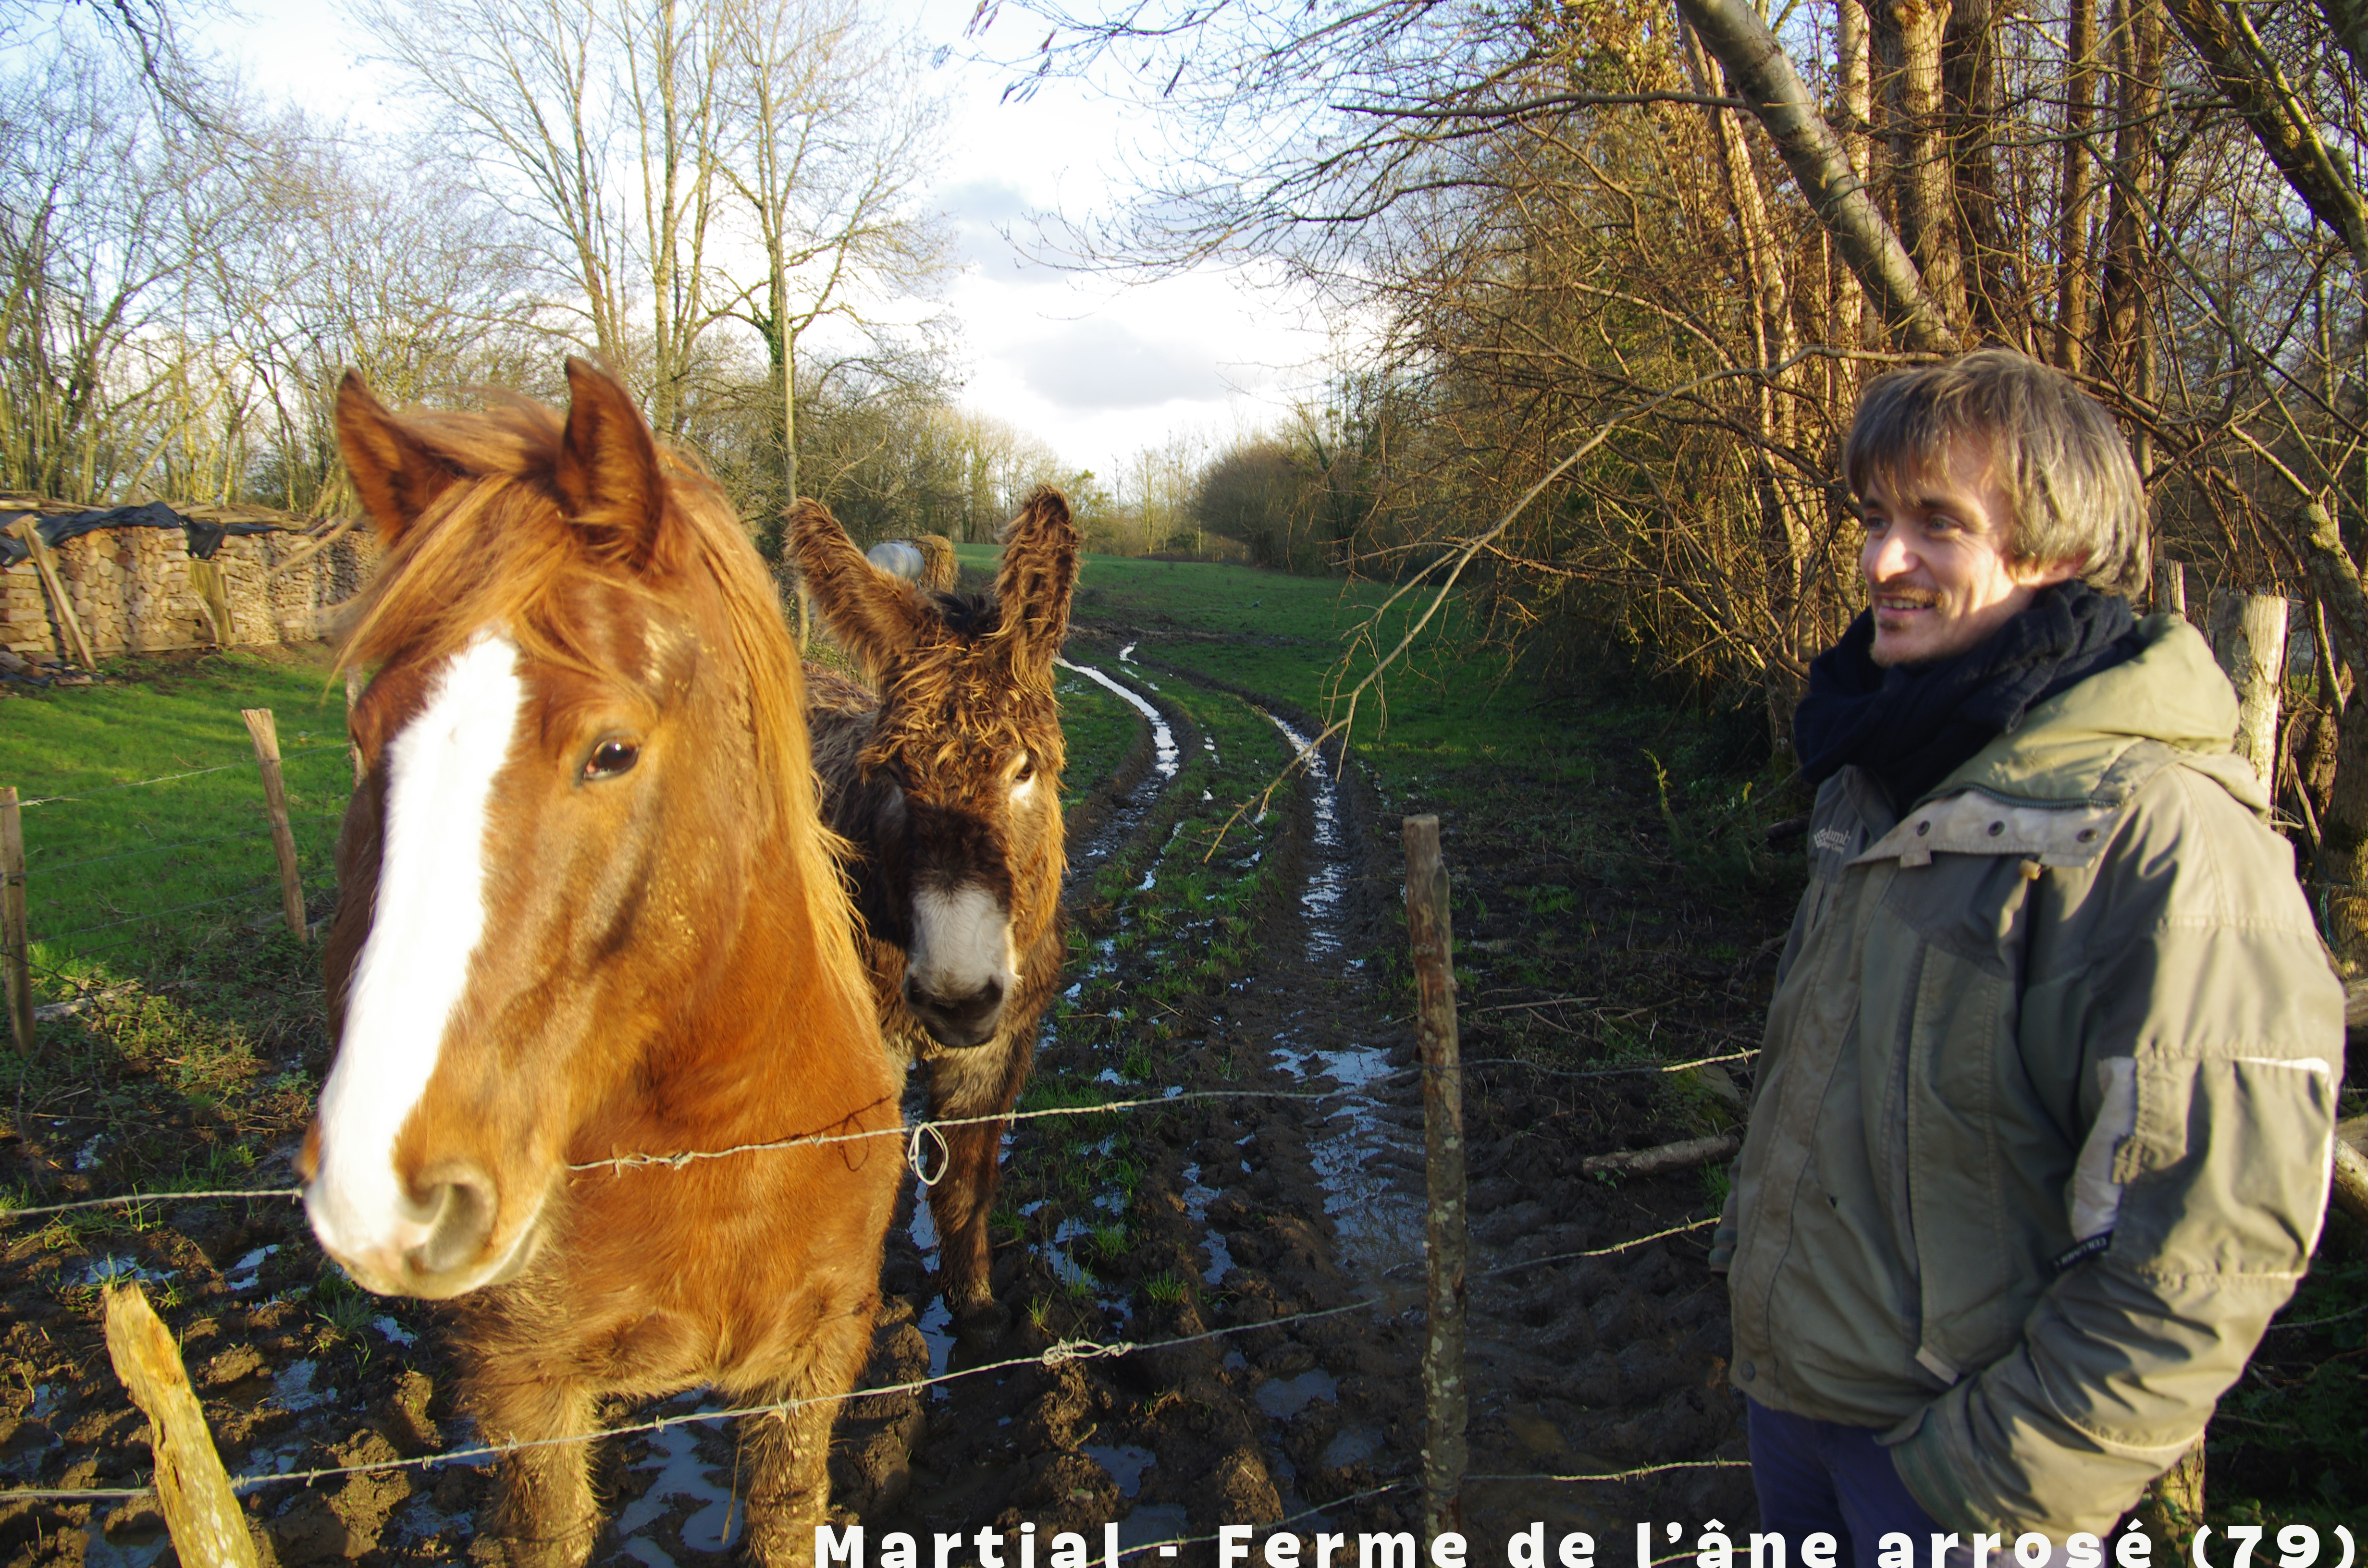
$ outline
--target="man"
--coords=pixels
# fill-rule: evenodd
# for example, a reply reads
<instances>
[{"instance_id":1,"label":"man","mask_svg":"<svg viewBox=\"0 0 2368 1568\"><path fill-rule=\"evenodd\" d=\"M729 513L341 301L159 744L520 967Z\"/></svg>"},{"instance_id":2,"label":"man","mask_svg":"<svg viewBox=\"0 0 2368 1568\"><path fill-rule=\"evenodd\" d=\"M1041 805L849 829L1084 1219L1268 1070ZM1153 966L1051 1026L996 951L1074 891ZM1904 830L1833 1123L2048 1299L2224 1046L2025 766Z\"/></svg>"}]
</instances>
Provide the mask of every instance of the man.
<instances>
[{"instance_id":1,"label":"man","mask_svg":"<svg viewBox=\"0 0 2368 1568\"><path fill-rule=\"evenodd\" d=\"M2305 1267L2324 1215L2342 1040L2342 997L2254 770L2230 749L2237 704L2201 636L2175 617L2135 619L2124 597L2145 583L2149 552L2140 478L2109 415L2060 375L2016 353L1988 349L1872 382L1848 443L1845 471L1866 519L1861 562L1872 606L1815 665L1795 728L1804 775L1820 786L1809 840L1813 874L1781 962L1749 1130L1711 1263L1730 1275L1736 1386L1746 1394L1763 1529L1792 1539L1827 1530L1866 1568L1884 1533L1906 1532L1922 1568L1941 1535L2102 1533L2194 1439Z\"/></svg>"}]
</instances>

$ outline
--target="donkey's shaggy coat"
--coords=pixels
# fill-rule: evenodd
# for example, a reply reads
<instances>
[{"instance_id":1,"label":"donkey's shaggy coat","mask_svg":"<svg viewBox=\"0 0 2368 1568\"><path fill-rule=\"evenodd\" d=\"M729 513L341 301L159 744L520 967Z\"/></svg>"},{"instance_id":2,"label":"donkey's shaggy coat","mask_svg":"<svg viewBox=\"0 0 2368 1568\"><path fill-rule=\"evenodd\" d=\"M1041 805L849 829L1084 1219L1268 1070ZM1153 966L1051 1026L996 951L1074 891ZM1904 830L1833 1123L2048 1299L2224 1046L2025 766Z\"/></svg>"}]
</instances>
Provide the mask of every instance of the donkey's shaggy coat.
<instances>
[{"instance_id":1,"label":"donkey's shaggy coat","mask_svg":"<svg viewBox=\"0 0 2368 1568\"><path fill-rule=\"evenodd\" d=\"M791 514L791 537L801 568L826 626L861 663L877 695L846 681L810 677L811 718L827 823L852 842L863 951L887 1040L928 1064L931 1118L995 1117L1011 1108L1030 1068L1038 1020L1056 987L1063 954L1058 903L1064 860L1059 784L1065 752L1052 671L1066 630L1078 543L1064 498L1049 487L1039 489L1007 529L995 592L983 599L927 593L871 568L824 507L805 500ZM990 1306L988 1224L1003 1121L947 1130L950 1162L928 1197L940 1242L940 1274L951 1306L968 1316Z\"/></svg>"}]
</instances>

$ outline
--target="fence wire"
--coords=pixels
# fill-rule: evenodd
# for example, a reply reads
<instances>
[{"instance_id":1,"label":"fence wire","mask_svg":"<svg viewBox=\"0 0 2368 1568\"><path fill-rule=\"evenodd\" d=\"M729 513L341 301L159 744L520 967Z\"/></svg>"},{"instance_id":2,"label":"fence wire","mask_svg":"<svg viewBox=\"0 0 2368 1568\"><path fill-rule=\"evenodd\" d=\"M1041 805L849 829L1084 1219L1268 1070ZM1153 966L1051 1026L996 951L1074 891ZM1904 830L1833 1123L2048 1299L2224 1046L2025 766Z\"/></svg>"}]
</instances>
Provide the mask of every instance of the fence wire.
<instances>
[{"instance_id":1,"label":"fence wire","mask_svg":"<svg viewBox=\"0 0 2368 1568\"><path fill-rule=\"evenodd\" d=\"M28 882L32 878L56 876L67 871L130 858L266 835L275 831L268 821L264 825L211 837L147 845L134 848L57 865L28 866L27 873ZM290 818L290 826L340 821L345 813L341 808L336 812Z\"/></svg>"},{"instance_id":2,"label":"fence wire","mask_svg":"<svg viewBox=\"0 0 2368 1568\"><path fill-rule=\"evenodd\" d=\"M677 1426L784 1414L813 1405L921 1392L955 1381L1026 1368L1048 1369L1070 1363L1173 1349L1264 1329L1277 1329L1367 1310L1387 1309L1395 1313L1417 1302L1411 1288L1308 1311L1153 1341L1060 1341L1033 1356L1011 1358L923 1378L853 1390L843 1395L812 1395L772 1402L658 1416L637 1423L542 1438L488 1443L408 1458L233 1477L230 1483L235 1492L280 1483L306 1483L342 1476L423 1469L496 1459L518 1452L592 1443L611 1437L657 1434ZM145 1497L154 1493L154 1486L125 1488L21 1488L0 1491L0 1504L20 1501L88 1501ZM1482 1480L1577 1480L1601 1482L1645 1476L1687 1464L1650 1466L1619 1475L1582 1476L1466 1477ZM1591 1256L1644 1245L1668 1232L1617 1244Z\"/></svg>"},{"instance_id":3,"label":"fence wire","mask_svg":"<svg viewBox=\"0 0 2368 1568\"><path fill-rule=\"evenodd\" d=\"M234 769L258 766L252 756L245 760L180 772L114 785L98 787L78 792L19 801L19 807L25 809L50 804L83 801L98 796ZM347 749L346 742L339 742L284 749L281 754L282 763L290 757L332 750L343 752Z\"/></svg>"}]
</instances>

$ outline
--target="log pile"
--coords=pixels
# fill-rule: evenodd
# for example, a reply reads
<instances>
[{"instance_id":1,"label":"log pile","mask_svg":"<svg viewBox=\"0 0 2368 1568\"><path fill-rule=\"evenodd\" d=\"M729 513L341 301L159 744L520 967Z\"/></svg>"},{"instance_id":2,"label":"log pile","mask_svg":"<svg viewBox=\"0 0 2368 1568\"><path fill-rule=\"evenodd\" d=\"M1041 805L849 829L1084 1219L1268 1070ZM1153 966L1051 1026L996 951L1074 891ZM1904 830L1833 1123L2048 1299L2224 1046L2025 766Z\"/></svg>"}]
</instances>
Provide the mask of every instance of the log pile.
<instances>
[{"instance_id":1,"label":"log pile","mask_svg":"<svg viewBox=\"0 0 2368 1568\"><path fill-rule=\"evenodd\" d=\"M282 530L225 537L209 562L191 557L184 532L156 528L106 528L69 539L47 552L74 625L62 619L36 561L25 560L0 574L0 647L25 655L81 661L78 642L98 658L176 649L310 641L326 631L329 612L359 589L377 562L378 542L367 529L347 528L315 551L312 542L338 526L336 519L309 519L252 507L188 506L175 509L199 523L271 523ZM0 496L0 511L37 512L46 517L91 509L53 501Z\"/></svg>"}]
</instances>

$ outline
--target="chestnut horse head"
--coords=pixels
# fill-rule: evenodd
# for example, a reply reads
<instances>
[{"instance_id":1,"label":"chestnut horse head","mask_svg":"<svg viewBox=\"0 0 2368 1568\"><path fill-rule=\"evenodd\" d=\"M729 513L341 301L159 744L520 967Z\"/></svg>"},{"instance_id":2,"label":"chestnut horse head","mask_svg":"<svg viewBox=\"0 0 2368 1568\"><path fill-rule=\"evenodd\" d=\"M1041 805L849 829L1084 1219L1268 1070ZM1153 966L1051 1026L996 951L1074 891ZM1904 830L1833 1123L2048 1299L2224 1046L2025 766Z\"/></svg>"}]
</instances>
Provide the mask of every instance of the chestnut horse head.
<instances>
[{"instance_id":1,"label":"chestnut horse head","mask_svg":"<svg viewBox=\"0 0 2368 1568\"><path fill-rule=\"evenodd\" d=\"M886 1080L839 882L815 811L798 666L761 563L715 487L659 446L621 385L586 361L569 360L567 415L519 401L484 413L390 415L350 372L339 390L336 418L346 461L387 554L350 619L341 659L377 669L351 720L364 766L337 850L341 898L324 958L337 1051L301 1162L311 1221L326 1251L370 1290L445 1298L514 1277L527 1265L571 1163L667 1141L678 1148L746 1133L746 1119L779 1115L778 1083L792 1078L824 1098L818 1124L853 1114Z\"/></svg>"},{"instance_id":2,"label":"chestnut horse head","mask_svg":"<svg viewBox=\"0 0 2368 1568\"><path fill-rule=\"evenodd\" d=\"M1008 527L995 592L978 598L928 592L873 569L824 506L803 500L791 515L791 535L800 566L827 627L865 668L880 704L854 757L816 759L834 778L833 824L864 847L858 898L871 935L903 950L902 1003L941 1047L968 1048L987 1042L1019 992L1041 990L1058 973L1058 894L1064 861L1058 783L1065 755L1052 670L1066 631L1078 541L1064 498L1043 486Z\"/></svg>"}]
</instances>

